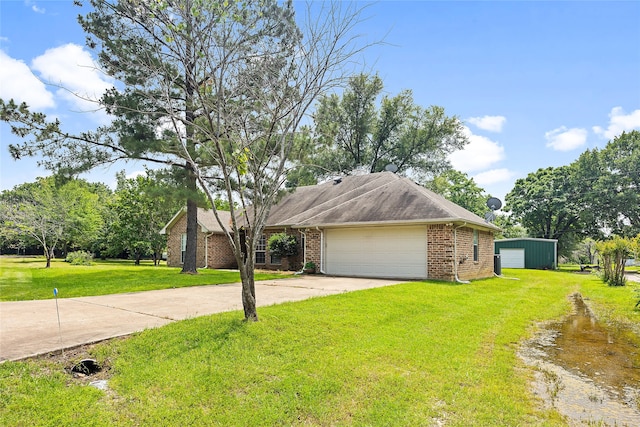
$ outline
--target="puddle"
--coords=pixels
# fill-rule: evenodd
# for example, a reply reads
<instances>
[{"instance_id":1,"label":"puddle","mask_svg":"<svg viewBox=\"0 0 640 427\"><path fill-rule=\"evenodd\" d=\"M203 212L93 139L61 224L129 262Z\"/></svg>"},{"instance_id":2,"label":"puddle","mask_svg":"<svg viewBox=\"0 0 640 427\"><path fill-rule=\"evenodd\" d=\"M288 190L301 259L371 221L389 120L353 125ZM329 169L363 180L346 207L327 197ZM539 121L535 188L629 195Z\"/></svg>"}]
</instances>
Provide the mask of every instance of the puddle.
<instances>
[{"instance_id":1,"label":"puddle","mask_svg":"<svg viewBox=\"0 0 640 427\"><path fill-rule=\"evenodd\" d=\"M569 425L640 426L640 349L637 343L625 338L632 332L619 329L607 329L596 320L580 294L574 294L570 297L574 305L574 312L563 321L550 324L540 333L521 348L520 357L529 365L535 367L534 392L566 418Z\"/></svg>"}]
</instances>

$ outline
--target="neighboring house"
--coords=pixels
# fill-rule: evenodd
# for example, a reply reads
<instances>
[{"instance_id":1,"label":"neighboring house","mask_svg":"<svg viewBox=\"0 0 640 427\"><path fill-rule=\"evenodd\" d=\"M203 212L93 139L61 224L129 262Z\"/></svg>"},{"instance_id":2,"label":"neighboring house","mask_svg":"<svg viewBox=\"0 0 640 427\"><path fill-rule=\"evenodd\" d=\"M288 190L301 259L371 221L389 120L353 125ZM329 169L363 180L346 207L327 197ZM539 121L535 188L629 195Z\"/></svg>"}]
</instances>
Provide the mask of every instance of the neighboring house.
<instances>
[{"instance_id":1,"label":"neighboring house","mask_svg":"<svg viewBox=\"0 0 640 427\"><path fill-rule=\"evenodd\" d=\"M330 275L416 279L467 280L493 276L494 260L493 249L494 233L500 229L476 215L411 181L389 172L372 174L345 177L319 185L302 187L286 195L272 209L256 253L256 268L275 269L299 269L307 262L314 262L319 272ZM296 236L300 245L298 256L282 260L269 254L267 242L270 235L283 231ZM184 234L186 227L183 220L175 218L163 230L169 232L169 265L176 265L177 257L170 255L179 252L178 239L171 236ZM199 220L203 224L208 223L212 212L198 211ZM213 233L212 228L201 226L204 233ZM216 268L210 261L207 266Z\"/></svg>"},{"instance_id":2,"label":"neighboring house","mask_svg":"<svg viewBox=\"0 0 640 427\"><path fill-rule=\"evenodd\" d=\"M530 238L512 238L510 239L495 240L494 245L496 255L500 255L501 268L546 269L557 269L557 244L558 240L554 239Z\"/></svg>"}]
</instances>

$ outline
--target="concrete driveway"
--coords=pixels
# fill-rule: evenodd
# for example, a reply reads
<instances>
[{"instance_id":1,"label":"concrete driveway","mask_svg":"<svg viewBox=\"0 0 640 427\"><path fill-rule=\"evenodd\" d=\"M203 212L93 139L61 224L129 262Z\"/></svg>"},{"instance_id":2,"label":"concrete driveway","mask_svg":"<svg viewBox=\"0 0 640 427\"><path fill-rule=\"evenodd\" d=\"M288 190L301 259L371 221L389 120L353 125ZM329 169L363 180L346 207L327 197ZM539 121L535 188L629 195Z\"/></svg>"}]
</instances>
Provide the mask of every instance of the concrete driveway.
<instances>
[{"instance_id":1,"label":"concrete driveway","mask_svg":"<svg viewBox=\"0 0 640 427\"><path fill-rule=\"evenodd\" d=\"M112 338L164 325L170 322L216 313L242 309L240 283L234 284L203 286L101 296L57 299L61 325L59 330L55 300L0 302L0 361L15 360ZM376 279L332 277L317 275L304 275L299 277L256 282L257 306L265 306L286 302L396 284L404 281Z\"/></svg>"}]
</instances>

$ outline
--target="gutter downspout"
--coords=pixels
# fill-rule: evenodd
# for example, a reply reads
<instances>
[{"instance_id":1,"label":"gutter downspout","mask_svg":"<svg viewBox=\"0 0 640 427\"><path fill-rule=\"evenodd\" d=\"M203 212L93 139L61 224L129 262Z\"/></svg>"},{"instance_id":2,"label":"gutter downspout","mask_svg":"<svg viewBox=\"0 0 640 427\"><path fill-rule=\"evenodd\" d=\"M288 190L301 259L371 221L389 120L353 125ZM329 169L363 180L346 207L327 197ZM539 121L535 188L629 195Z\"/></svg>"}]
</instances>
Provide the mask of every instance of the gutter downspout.
<instances>
[{"instance_id":1,"label":"gutter downspout","mask_svg":"<svg viewBox=\"0 0 640 427\"><path fill-rule=\"evenodd\" d=\"M319 270L321 274L326 274L324 270L324 231L320 230L318 226L316 226L316 230L320 232L321 238L320 259L320 265Z\"/></svg>"},{"instance_id":2,"label":"gutter downspout","mask_svg":"<svg viewBox=\"0 0 640 427\"><path fill-rule=\"evenodd\" d=\"M464 281L458 278L458 270L457 249L457 229L463 227L467 225L467 222L464 222L463 224L457 227L454 226L454 271L455 281L459 283L468 284L471 282L469 281Z\"/></svg>"},{"instance_id":3,"label":"gutter downspout","mask_svg":"<svg viewBox=\"0 0 640 427\"><path fill-rule=\"evenodd\" d=\"M294 275L299 275L303 273L304 271L304 267L306 264L306 244L307 240L306 233L305 231L299 230L300 233L303 237L305 243L302 249L303 251L303 260L301 270L294 273Z\"/></svg>"}]
</instances>

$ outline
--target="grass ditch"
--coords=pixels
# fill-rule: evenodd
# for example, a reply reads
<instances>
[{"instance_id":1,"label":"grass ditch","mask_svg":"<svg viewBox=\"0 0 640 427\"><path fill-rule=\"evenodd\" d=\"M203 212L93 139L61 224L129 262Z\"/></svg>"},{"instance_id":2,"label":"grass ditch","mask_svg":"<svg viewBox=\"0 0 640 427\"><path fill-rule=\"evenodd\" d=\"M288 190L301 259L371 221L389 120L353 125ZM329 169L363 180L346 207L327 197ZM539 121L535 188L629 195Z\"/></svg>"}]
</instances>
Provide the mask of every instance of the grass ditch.
<instances>
[{"instance_id":1,"label":"grass ditch","mask_svg":"<svg viewBox=\"0 0 640 427\"><path fill-rule=\"evenodd\" d=\"M98 390L74 379L65 370L71 362L52 357L0 364L0 425L157 425L161 426L330 425L445 425L450 426L567 425L553 409L545 409L528 387L533 372L525 367L516 355L520 342L531 335L537 322L560 318L571 309L566 296L576 290L610 312L609 317L634 322L640 312L633 309L632 289L607 287L594 276L556 272L504 270L504 275L520 280L488 279L465 285L437 282L416 282L260 308L260 323L244 323L240 311L187 320L87 348L87 355L109 365L107 391Z\"/></svg>"}]
</instances>

